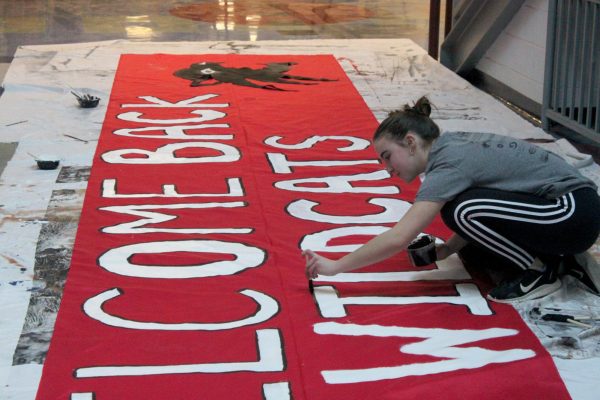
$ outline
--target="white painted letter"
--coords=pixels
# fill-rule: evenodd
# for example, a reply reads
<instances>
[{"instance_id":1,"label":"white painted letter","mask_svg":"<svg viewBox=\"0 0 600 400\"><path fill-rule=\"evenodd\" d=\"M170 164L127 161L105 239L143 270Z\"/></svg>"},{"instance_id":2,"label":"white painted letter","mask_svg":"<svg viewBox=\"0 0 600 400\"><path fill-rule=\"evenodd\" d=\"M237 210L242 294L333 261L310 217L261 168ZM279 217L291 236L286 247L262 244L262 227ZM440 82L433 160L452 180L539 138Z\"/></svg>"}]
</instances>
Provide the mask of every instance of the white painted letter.
<instances>
[{"instance_id":1,"label":"white painted letter","mask_svg":"<svg viewBox=\"0 0 600 400\"><path fill-rule=\"evenodd\" d=\"M198 129L221 128L229 128L229 124L201 124L199 125L186 125L163 127L124 128L113 131L113 134L121 136L158 139L164 139L187 140L195 139L204 140L229 140L233 139L233 135L201 134L187 134L186 131L190 131ZM163 132L159 134L138 134L135 132L153 132L151 131Z\"/></svg>"},{"instance_id":2,"label":"white painted letter","mask_svg":"<svg viewBox=\"0 0 600 400\"><path fill-rule=\"evenodd\" d=\"M356 216L338 216L318 213L313 211L313 207L318 206L319 203L303 199L297 200L290 203L286 209L293 216L299 219L336 224L366 224L389 223L399 221L408 210L412 204L408 202L396 199L386 198L375 198L367 201L371 204L377 205L385 208L384 212L377 214L371 214Z\"/></svg>"},{"instance_id":3,"label":"white painted letter","mask_svg":"<svg viewBox=\"0 0 600 400\"><path fill-rule=\"evenodd\" d=\"M423 355L443 359L435 362L422 362L411 364L351 370L322 371L322 375L328 384L342 384L379 381L389 379L397 379L409 376L420 376L460 370L480 368L493 363L506 363L535 357L535 351L529 349L488 350L481 347L453 347L469 343L515 335L520 332L513 329L493 328L478 330L470 330L466 329L456 330L437 328L416 328L372 325L343 324L332 322L314 324L314 331L319 334L328 335L390 337L413 338L424 338L425 340L400 346L400 351L406 354Z\"/></svg>"},{"instance_id":4,"label":"white painted letter","mask_svg":"<svg viewBox=\"0 0 600 400\"><path fill-rule=\"evenodd\" d=\"M218 94L206 94L183 100L174 103L152 96L138 96L138 98L148 101L148 103L128 104L122 104L121 108L221 108L228 107L230 103L201 104L201 102L218 96Z\"/></svg>"},{"instance_id":5,"label":"white painted letter","mask_svg":"<svg viewBox=\"0 0 600 400\"><path fill-rule=\"evenodd\" d=\"M306 235L301 239L300 246L301 250L305 250L309 249L318 252L352 252L362 246L362 244L338 245L329 246L327 243L334 238L363 235L366 236L376 236L390 229L388 226L352 226L350 227L335 228Z\"/></svg>"},{"instance_id":6,"label":"white painted letter","mask_svg":"<svg viewBox=\"0 0 600 400\"><path fill-rule=\"evenodd\" d=\"M368 187L353 187L350 182L370 180L373 181L386 179L390 177L389 173L384 170L374 172L362 174L339 176L334 176L315 178L308 178L280 181L275 183L275 187L284 190L306 192L329 193L361 193L384 194L395 194L400 192L396 186ZM325 187L315 187L310 184L315 184L325 185ZM301 186L304 184L309 184L308 186Z\"/></svg>"},{"instance_id":7,"label":"white painted letter","mask_svg":"<svg viewBox=\"0 0 600 400\"><path fill-rule=\"evenodd\" d=\"M291 395L290 386L288 382L276 382L278 383L263 384L263 400L290 400L292 399Z\"/></svg>"},{"instance_id":8,"label":"white painted letter","mask_svg":"<svg viewBox=\"0 0 600 400\"><path fill-rule=\"evenodd\" d=\"M226 208L245 207L245 202L231 202L221 203L218 202L214 203L188 203L168 204L162 205L156 204L113 206L99 208L100 210L143 217L135 221L123 223L102 228L103 233L119 234L155 233L160 232L184 234L210 234L214 233L245 234L253 232L251 228L161 228L143 227L148 224L157 224L179 218L177 216L145 210L166 209L170 210L185 209L205 209L221 207Z\"/></svg>"},{"instance_id":9,"label":"white painted letter","mask_svg":"<svg viewBox=\"0 0 600 400\"><path fill-rule=\"evenodd\" d=\"M234 147L226 144L207 142L187 142L185 143L171 144L160 147L154 151L141 149L123 149L115 150L104 153L101 157L105 162L117 164L172 164L195 163L222 162L234 162L240 159L240 152ZM207 148L217 150L224 154L217 156L193 157L177 157L174 153L178 150L190 148ZM132 158L122 157L127 155L138 156L144 156Z\"/></svg>"},{"instance_id":10,"label":"white painted letter","mask_svg":"<svg viewBox=\"0 0 600 400\"><path fill-rule=\"evenodd\" d=\"M244 319L229 322L213 323L171 323L143 322L130 320L108 314L104 311L103 306L106 302L123 294L122 290L117 288L113 288L97 295L87 300L84 304L83 309L86 315L104 324L120 328L146 330L185 331L199 330L206 331L227 330L260 323L267 321L279 312L279 305L274 299L260 292L248 289L239 292L243 295L249 297L257 303L258 307L257 312L253 315Z\"/></svg>"},{"instance_id":11,"label":"white painted letter","mask_svg":"<svg viewBox=\"0 0 600 400\"><path fill-rule=\"evenodd\" d=\"M333 286L316 286L314 289L314 296L322 316L326 318L337 318L347 316L345 305L399 305L422 304L439 304L446 303L466 306L471 313L475 315L491 315L492 311L489 307L487 301L483 298L476 285L472 284L455 284L458 295L450 296L418 296L410 297L406 296L398 297L370 296L348 297L340 298Z\"/></svg>"},{"instance_id":12,"label":"white painted letter","mask_svg":"<svg viewBox=\"0 0 600 400\"><path fill-rule=\"evenodd\" d=\"M291 167L298 167L307 166L318 167L341 166L346 166L366 164L377 164L380 162L376 160L355 160L345 161L327 160L305 161L289 161L285 154L277 153L266 153L274 173L281 174L288 174L293 172Z\"/></svg>"},{"instance_id":13,"label":"white painted letter","mask_svg":"<svg viewBox=\"0 0 600 400\"><path fill-rule=\"evenodd\" d=\"M80 393L72 393L70 397L70 400L95 400L94 394L95 393L91 392L82 393L84 392Z\"/></svg>"},{"instance_id":14,"label":"white painted letter","mask_svg":"<svg viewBox=\"0 0 600 400\"><path fill-rule=\"evenodd\" d=\"M302 142L295 144L282 144L278 142L283 137L279 136L272 136L265 139L264 143L273 147L292 150L295 149L303 149L312 148L315 143L328 140L346 140L351 142L351 145L344 147L337 148L338 151L346 152L366 149L370 143L368 140L362 138L350 136L322 136L316 135L307 138Z\"/></svg>"},{"instance_id":15,"label":"white painted letter","mask_svg":"<svg viewBox=\"0 0 600 400\"><path fill-rule=\"evenodd\" d=\"M209 240L185 240L181 241L166 241L138 243L111 249L100 256L98 260L99 266L113 273L125 276L148 278L182 279L229 275L235 274L249 268L257 267L263 263L266 256L264 250L244 244ZM136 254L152 254L173 253L176 252L191 252L202 253L235 254L237 259L230 261L218 261L205 264L186 266L149 265L131 264L130 259Z\"/></svg>"},{"instance_id":16,"label":"white painted letter","mask_svg":"<svg viewBox=\"0 0 600 400\"><path fill-rule=\"evenodd\" d=\"M117 179L104 179L102 183L102 198L176 198L199 197L241 197L245 195L242 186L240 178L226 178L226 184L228 189L228 193L198 193L182 194L178 192L175 185L171 184L166 184L162 186L164 192L160 193L147 193L125 194L116 193Z\"/></svg>"},{"instance_id":17,"label":"white painted letter","mask_svg":"<svg viewBox=\"0 0 600 400\"><path fill-rule=\"evenodd\" d=\"M199 115L201 116L197 118L177 119L156 119L140 118L143 114L139 112L129 112L118 114L116 118L123 120L133 122L166 125L196 123L215 120L226 116L226 114L222 112L213 110L194 110L189 113Z\"/></svg>"}]
</instances>

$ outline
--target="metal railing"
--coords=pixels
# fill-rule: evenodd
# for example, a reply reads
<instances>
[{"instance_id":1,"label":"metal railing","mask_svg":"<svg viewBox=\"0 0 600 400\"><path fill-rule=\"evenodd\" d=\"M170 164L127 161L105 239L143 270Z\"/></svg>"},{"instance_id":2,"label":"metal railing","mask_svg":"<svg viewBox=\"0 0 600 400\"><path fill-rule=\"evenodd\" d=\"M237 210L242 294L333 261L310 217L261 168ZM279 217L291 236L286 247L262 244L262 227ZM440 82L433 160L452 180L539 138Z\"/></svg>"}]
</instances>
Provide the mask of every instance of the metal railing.
<instances>
[{"instance_id":1,"label":"metal railing","mask_svg":"<svg viewBox=\"0 0 600 400\"><path fill-rule=\"evenodd\" d=\"M549 129L552 122L562 125L600 144L600 0L551 0L549 6L548 28L546 54L546 68L544 80L544 91L542 113L542 123L545 130Z\"/></svg>"}]
</instances>

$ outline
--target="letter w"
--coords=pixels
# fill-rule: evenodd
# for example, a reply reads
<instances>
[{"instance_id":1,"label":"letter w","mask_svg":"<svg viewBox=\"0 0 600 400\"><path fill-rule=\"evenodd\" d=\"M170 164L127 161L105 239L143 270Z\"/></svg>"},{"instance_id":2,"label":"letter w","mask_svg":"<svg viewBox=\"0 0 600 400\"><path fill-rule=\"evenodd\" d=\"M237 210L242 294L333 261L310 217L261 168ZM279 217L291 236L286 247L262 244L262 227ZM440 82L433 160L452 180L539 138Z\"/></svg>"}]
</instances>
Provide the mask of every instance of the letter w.
<instances>
[{"instance_id":1,"label":"letter w","mask_svg":"<svg viewBox=\"0 0 600 400\"><path fill-rule=\"evenodd\" d=\"M409 376L421 376L465 369L472 369L479 368L492 363L506 363L530 358L535 356L535 352L529 349L490 350L479 347L455 347L453 346L489 339L515 335L519 332L513 329L493 328L478 330L463 329L459 330L436 328L418 328L372 325L343 324L334 322L327 322L314 324L314 331L319 334L324 334L355 336L394 337L413 338L425 338L425 340L400 347L400 351L407 354L426 355L444 359L433 362L425 362L395 366L349 370L322 371L322 375L328 384L341 384L366 382L401 378Z\"/></svg>"}]
</instances>

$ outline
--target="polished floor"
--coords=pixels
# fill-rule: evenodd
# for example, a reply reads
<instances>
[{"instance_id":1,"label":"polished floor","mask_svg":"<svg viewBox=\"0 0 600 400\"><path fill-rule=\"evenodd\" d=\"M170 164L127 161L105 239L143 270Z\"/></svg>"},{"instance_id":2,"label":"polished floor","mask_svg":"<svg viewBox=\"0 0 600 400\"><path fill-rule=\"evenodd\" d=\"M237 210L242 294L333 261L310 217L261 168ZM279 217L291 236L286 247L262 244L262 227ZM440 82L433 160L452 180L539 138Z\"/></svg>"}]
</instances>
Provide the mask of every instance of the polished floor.
<instances>
[{"instance_id":1,"label":"polished floor","mask_svg":"<svg viewBox=\"0 0 600 400\"><path fill-rule=\"evenodd\" d=\"M271 40L304 39L389 38L409 38L426 49L428 37L429 0L307 0L303 1L285 0L200 0L184 1L162 0L0 0L0 62L10 62L18 46L25 45L69 43L122 39L141 41Z\"/></svg>"}]
</instances>

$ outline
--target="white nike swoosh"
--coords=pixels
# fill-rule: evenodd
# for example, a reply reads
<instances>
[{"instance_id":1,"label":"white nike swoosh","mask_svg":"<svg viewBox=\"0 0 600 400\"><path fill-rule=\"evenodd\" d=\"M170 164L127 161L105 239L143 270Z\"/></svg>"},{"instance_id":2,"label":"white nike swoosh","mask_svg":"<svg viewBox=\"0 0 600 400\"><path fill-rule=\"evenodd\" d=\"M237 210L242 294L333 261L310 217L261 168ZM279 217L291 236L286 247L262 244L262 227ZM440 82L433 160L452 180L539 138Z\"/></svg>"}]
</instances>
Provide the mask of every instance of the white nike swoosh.
<instances>
[{"instance_id":1,"label":"white nike swoosh","mask_svg":"<svg viewBox=\"0 0 600 400\"><path fill-rule=\"evenodd\" d=\"M520 289L524 292L526 293L531 290L534 285L543 277L541 275L530 284L526 286L523 286L521 282L520 286Z\"/></svg>"}]
</instances>

